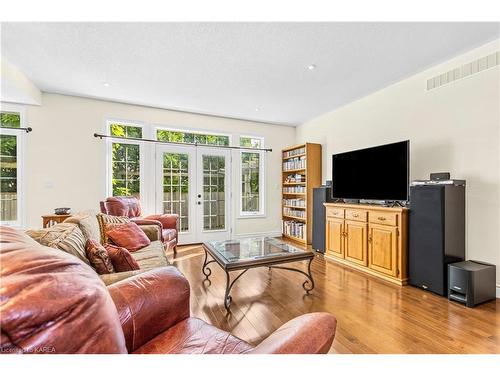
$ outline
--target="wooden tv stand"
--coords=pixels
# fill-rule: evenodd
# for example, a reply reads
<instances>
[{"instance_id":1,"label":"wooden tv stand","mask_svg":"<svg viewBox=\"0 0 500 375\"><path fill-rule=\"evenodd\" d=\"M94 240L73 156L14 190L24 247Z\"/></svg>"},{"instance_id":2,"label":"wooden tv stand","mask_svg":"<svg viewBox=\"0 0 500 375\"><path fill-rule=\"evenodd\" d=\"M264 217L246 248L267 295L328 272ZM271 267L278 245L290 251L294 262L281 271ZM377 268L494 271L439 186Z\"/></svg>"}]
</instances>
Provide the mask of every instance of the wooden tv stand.
<instances>
[{"instance_id":1,"label":"wooden tv stand","mask_svg":"<svg viewBox=\"0 0 500 375\"><path fill-rule=\"evenodd\" d=\"M387 207L372 205L333 203L325 203L326 211L326 246L325 257L369 274L400 285L405 285L408 279L407 252L407 237L408 209L401 207Z\"/></svg>"}]
</instances>

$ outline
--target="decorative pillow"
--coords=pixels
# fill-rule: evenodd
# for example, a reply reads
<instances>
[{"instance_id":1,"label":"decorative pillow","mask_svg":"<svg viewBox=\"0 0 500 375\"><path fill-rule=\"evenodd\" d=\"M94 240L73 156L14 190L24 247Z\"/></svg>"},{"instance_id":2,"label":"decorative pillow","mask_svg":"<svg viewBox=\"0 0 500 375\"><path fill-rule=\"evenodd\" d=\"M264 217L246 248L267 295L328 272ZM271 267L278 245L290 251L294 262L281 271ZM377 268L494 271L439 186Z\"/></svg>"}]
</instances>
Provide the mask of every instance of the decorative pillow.
<instances>
[{"instance_id":1,"label":"decorative pillow","mask_svg":"<svg viewBox=\"0 0 500 375\"><path fill-rule=\"evenodd\" d=\"M41 244L50 247L60 249L77 257L87 264L90 264L86 256L86 251L85 249L86 241L82 232L78 225L64 222L51 227L38 230L30 230L26 231L27 234Z\"/></svg>"},{"instance_id":2,"label":"decorative pillow","mask_svg":"<svg viewBox=\"0 0 500 375\"><path fill-rule=\"evenodd\" d=\"M128 250L126 248L112 245L110 244L103 245L108 253L108 254L111 261L116 272L120 272L131 271L140 269L139 265Z\"/></svg>"},{"instance_id":3,"label":"decorative pillow","mask_svg":"<svg viewBox=\"0 0 500 375\"><path fill-rule=\"evenodd\" d=\"M89 214L84 214L80 217L72 217L68 218L65 222L77 222L86 240L91 239L95 241L100 241L100 235L99 226L95 214L91 213L87 213Z\"/></svg>"},{"instance_id":4,"label":"decorative pillow","mask_svg":"<svg viewBox=\"0 0 500 375\"><path fill-rule=\"evenodd\" d=\"M105 245L108 241L107 234L107 224L123 224L128 223L130 222L130 218L125 216L116 216L104 214L101 213L97 215L97 219L99 226L101 237L101 243Z\"/></svg>"},{"instance_id":5,"label":"decorative pillow","mask_svg":"<svg viewBox=\"0 0 500 375\"><path fill-rule=\"evenodd\" d=\"M108 223L108 227L106 230L106 235L113 243L130 251L135 251L140 249L150 244L151 242L144 232L141 230L137 224L133 222L131 222L124 224L111 224L115 227L110 228Z\"/></svg>"},{"instance_id":6,"label":"decorative pillow","mask_svg":"<svg viewBox=\"0 0 500 375\"><path fill-rule=\"evenodd\" d=\"M105 248L97 241L90 239L86 241L86 253L90 263L95 269L98 274L107 274L115 272L113 265Z\"/></svg>"}]
</instances>

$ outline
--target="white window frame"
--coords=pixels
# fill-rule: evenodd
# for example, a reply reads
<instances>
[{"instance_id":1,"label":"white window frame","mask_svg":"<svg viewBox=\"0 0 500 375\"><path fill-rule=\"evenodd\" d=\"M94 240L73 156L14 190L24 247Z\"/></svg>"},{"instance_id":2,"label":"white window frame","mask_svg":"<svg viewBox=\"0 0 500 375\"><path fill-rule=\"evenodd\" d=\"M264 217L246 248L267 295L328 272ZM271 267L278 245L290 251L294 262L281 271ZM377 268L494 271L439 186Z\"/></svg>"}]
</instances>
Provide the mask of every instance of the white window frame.
<instances>
[{"instance_id":1,"label":"white window frame","mask_svg":"<svg viewBox=\"0 0 500 375\"><path fill-rule=\"evenodd\" d=\"M139 145L139 164L140 172L139 177L140 185L139 183L141 207L144 207L144 203L148 201L148 196L145 190L145 158L146 154L143 142L131 140L126 138L116 139L112 139L106 138L106 194L109 198L113 196L112 176L113 171L112 166L112 144L115 143ZM142 138L148 138L147 129L146 124L137 121L137 122L127 120L113 119L108 119L105 121L106 131L106 135L111 135L110 125L116 123L125 126L141 127L142 131Z\"/></svg>"},{"instance_id":2,"label":"white window frame","mask_svg":"<svg viewBox=\"0 0 500 375\"><path fill-rule=\"evenodd\" d=\"M227 133L223 133L216 131L212 131L208 129L181 128L166 126L159 125L154 123L152 127L153 129L153 139L158 141L157 134L157 130L174 131L172 132L188 133L204 135L226 136L229 140L229 146L233 146L233 134ZM217 145L208 145L208 144L203 147L217 147ZM177 143L180 145L191 145L188 143ZM239 136L238 139L239 141Z\"/></svg>"},{"instance_id":3,"label":"white window frame","mask_svg":"<svg viewBox=\"0 0 500 375\"><path fill-rule=\"evenodd\" d=\"M265 152L258 149L253 150L240 150L239 155L238 191L239 219L252 218L262 218L266 216L265 187ZM259 211L243 211L242 208L243 204L242 203L243 196L242 187L242 152L251 153L257 153L260 155L259 160ZM238 146L240 146L240 138L252 138L261 140L261 144L260 149L264 148L265 142L264 137L260 136L240 134L238 137Z\"/></svg>"},{"instance_id":4,"label":"white window frame","mask_svg":"<svg viewBox=\"0 0 500 375\"><path fill-rule=\"evenodd\" d=\"M17 228L23 228L26 222L25 201L25 156L24 158L26 147L26 131L0 128L0 133L6 135L13 135L17 137L16 147L17 155L17 220L13 221L0 221L1 225L9 226ZM26 116L25 107L17 105L5 103L1 102L0 109L3 112L12 112L20 114L20 127L26 127Z\"/></svg>"}]
</instances>

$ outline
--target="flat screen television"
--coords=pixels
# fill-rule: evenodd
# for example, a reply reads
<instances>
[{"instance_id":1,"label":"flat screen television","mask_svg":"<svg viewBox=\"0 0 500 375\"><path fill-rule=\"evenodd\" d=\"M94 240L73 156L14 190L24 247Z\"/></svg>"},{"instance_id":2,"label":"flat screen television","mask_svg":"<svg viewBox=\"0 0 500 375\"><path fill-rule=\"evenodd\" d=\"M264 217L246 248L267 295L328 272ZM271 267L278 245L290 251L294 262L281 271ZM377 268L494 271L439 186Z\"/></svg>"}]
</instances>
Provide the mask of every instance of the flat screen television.
<instances>
[{"instance_id":1,"label":"flat screen television","mask_svg":"<svg viewBox=\"0 0 500 375\"><path fill-rule=\"evenodd\" d=\"M347 152L332 155L332 199L359 199L393 201L407 201L409 184L409 140L400 142Z\"/></svg>"}]
</instances>

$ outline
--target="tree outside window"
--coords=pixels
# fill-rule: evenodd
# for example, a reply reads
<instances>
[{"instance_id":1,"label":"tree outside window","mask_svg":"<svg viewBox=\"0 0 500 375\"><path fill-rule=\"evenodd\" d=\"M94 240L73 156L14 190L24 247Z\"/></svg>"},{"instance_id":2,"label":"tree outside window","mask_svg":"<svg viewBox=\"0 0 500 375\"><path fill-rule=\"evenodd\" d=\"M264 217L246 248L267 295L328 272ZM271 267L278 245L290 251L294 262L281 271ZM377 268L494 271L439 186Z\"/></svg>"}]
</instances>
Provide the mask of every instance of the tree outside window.
<instances>
[{"instance_id":1,"label":"tree outside window","mask_svg":"<svg viewBox=\"0 0 500 375\"><path fill-rule=\"evenodd\" d=\"M18 135L14 134L0 134L0 201L1 205L0 210L0 222L14 222L18 220L18 162L17 158L18 146ZM0 112L0 124L1 128L20 128L20 113Z\"/></svg>"},{"instance_id":2,"label":"tree outside window","mask_svg":"<svg viewBox=\"0 0 500 375\"><path fill-rule=\"evenodd\" d=\"M124 143L112 142L112 158L111 162L112 172L112 196L131 196L140 197L140 145L132 143ZM133 126L116 123L110 124L110 134L117 137L130 138L142 138L142 128L137 126Z\"/></svg>"},{"instance_id":3,"label":"tree outside window","mask_svg":"<svg viewBox=\"0 0 500 375\"><path fill-rule=\"evenodd\" d=\"M243 215L248 214L257 214L262 212L262 192L260 184L261 184L261 152L241 151L241 212ZM249 137L240 137L240 146L244 147L260 149L262 145L262 139Z\"/></svg>"}]
</instances>

